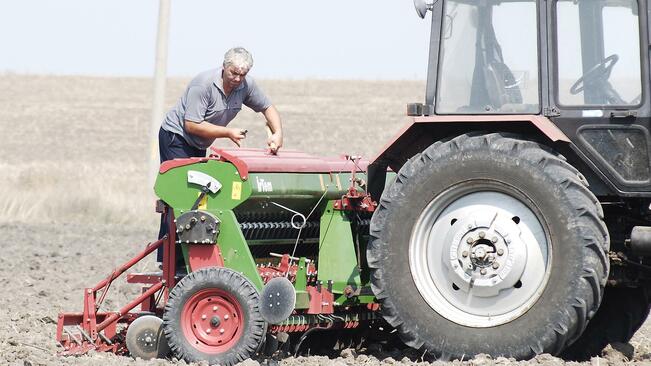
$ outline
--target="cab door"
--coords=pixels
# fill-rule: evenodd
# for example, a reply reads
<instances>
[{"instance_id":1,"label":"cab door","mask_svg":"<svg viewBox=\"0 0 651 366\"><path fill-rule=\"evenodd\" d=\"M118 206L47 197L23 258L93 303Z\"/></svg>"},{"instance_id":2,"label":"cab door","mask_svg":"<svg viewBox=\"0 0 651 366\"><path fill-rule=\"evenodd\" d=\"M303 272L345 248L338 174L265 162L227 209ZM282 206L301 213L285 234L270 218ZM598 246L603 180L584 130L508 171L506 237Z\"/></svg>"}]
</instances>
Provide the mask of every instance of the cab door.
<instances>
[{"instance_id":1,"label":"cab door","mask_svg":"<svg viewBox=\"0 0 651 366\"><path fill-rule=\"evenodd\" d=\"M546 14L547 41L543 51L547 53L548 84L547 95L543 97L543 114L552 120L572 140L572 147L592 169L598 172L610 191L601 194L616 193L622 195L647 196L651 191L651 182L649 118L649 46L647 6L646 1L630 0L549 0L540 5Z\"/></svg>"}]
</instances>

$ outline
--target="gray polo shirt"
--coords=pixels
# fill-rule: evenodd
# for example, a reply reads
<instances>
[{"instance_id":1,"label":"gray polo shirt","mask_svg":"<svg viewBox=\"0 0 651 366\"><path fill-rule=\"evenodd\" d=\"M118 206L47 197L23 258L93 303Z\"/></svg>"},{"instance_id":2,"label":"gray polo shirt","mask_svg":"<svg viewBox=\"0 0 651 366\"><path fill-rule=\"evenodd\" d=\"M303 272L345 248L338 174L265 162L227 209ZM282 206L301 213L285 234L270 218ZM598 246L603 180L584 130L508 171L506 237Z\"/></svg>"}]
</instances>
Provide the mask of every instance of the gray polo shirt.
<instances>
[{"instance_id":1,"label":"gray polo shirt","mask_svg":"<svg viewBox=\"0 0 651 366\"><path fill-rule=\"evenodd\" d=\"M251 77L247 76L240 86L234 90L226 97L223 90L222 69L218 68L199 73L191 82L175 106L167 113L162 125L162 129L181 135L191 145L197 148L206 149L215 141L186 133L184 129L184 121L200 122L204 121L221 126L226 126L237 114L241 109L243 104L249 107L256 112L262 112L272 105L269 98L264 94Z\"/></svg>"}]
</instances>

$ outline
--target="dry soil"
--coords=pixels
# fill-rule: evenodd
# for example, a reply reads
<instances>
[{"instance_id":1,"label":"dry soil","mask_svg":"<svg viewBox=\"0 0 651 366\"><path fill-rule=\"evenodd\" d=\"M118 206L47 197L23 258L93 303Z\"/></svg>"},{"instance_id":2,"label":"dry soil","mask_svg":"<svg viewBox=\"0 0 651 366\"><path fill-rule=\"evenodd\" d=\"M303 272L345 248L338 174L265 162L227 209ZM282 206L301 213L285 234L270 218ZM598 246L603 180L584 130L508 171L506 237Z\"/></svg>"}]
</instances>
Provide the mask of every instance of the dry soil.
<instances>
[{"instance_id":1,"label":"dry soil","mask_svg":"<svg viewBox=\"0 0 651 366\"><path fill-rule=\"evenodd\" d=\"M55 354L61 350L54 339L56 315L61 311L82 311L82 288L93 285L155 237L157 230L157 216L154 212L152 190L147 178L151 119L150 111L152 82L148 79L46 76L0 75L0 288L0 365L156 365L185 364L175 360L144 361L107 354L96 353L78 357L60 357ZM260 84L273 100L283 117L286 147L318 155L359 154L370 157L403 126L405 103L423 100L424 83L409 81L375 82L366 81L261 80ZM359 366L429 364L410 353L346 350L338 357L284 357L277 361L263 359L246 361L247 366L259 364ZM260 147L264 145L263 118L245 109L232 125L250 130L245 146ZM631 342L635 347L634 362L651 363L650 327L646 324ZM126 285L115 285L105 309L115 309L138 290ZM166 106L175 104L188 79L168 80ZM472 360L454 361L454 365L512 364L513 360L478 357ZM625 355L611 349L590 364L625 363ZM563 364L563 360L545 355L520 364ZM155 269L154 258L147 258L139 267L144 270Z\"/></svg>"}]
</instances>

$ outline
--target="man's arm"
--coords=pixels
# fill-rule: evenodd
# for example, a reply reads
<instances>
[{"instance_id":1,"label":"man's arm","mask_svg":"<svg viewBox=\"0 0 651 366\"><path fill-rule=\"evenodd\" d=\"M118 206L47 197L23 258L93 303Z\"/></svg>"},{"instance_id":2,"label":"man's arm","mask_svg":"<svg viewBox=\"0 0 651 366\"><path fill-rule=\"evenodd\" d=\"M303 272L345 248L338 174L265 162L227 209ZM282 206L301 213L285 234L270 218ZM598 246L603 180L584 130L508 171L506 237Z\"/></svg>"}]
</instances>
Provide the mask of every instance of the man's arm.
<instances>
[{"instance_id":1,"label":"man's arm","mask_svg":"<svg viewBox=\"0 0 651 366\"><path fill-rule=\"evenodd\" d=\"M238 147L241 146L240 140L245 139L245 130L237 128L232 128L215 125L207 122L202 122L198 123L193 121L185 120L184 127L187 133L207 139L213 140L217 138L222 138L226 137L232 140Z\"/></svg>"},{"instance_id":2,"label":"man's arm","mask_svg":"<svg viewBox=\"0 0 651 366\"><path fill-rule=\"evenodd\" d=\"M266 120L267 124L270 129L272 133L267 139L267 143L272 153L276 154L277 152L283 144L283 140L282 127L280 116L278 112L275 107L271 105L262 112Z\"/></svg>"}]
</instances>

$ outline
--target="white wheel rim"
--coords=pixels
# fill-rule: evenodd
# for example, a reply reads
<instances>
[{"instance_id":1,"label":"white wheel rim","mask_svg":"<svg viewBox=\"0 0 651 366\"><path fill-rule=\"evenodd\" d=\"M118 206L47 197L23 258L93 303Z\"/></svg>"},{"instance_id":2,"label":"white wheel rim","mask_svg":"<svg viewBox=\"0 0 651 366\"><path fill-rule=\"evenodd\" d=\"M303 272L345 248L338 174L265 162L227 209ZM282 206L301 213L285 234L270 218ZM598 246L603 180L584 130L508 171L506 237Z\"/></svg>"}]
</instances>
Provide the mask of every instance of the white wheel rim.
<instances>
[{"instance_id":1,"label":"white wheel rim","mask_svg":"<svg viewBox=\"0 0 651 366\"><path fill-rule=\"evenodd\" d=\"M412 232L409 248L410 270L418 291L433 310L447 319L461 325L473 327L492 327L512 321L528 311L542 294L549 277L552 251L546 227L533 205L516 189L502 183L486 182L478 188L478 181L453 186L441 194L428 204L417 220Z\"/></svg>"}]
</instances>

